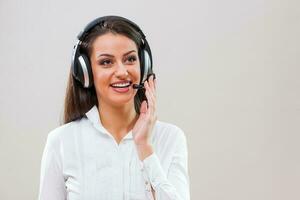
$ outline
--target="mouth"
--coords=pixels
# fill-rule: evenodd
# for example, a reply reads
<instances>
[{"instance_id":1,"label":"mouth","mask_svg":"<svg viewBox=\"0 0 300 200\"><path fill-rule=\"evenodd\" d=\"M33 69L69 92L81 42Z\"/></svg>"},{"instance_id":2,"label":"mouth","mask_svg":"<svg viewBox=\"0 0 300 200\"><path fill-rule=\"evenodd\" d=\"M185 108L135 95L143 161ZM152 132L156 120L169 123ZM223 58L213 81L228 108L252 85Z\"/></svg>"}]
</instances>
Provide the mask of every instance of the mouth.
<instances>
[{"instance_id":1,"label":"mouth","mask_svg":"<svg viewBox=\"0 0 300 200\"><path fill-rule=\"evenodd\" d=\"M132 81L120 81L118 82L117 82L110 84L111 87L116 88L125 88L129 87L132 83Z\"/></svg>"}]
</instances>

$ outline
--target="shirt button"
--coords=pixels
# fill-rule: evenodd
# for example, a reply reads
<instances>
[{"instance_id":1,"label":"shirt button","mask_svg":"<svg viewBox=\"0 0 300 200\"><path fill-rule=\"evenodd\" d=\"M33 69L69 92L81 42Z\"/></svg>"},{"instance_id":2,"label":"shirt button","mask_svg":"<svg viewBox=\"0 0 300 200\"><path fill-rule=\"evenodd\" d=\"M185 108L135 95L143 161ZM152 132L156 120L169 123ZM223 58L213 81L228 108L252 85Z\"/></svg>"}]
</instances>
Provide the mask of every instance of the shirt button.
<instances>
[{"instance_id":1,"label":"shirt button","mask_svg":"<svg viewBox=\"0 0 300 200\"><path fill-rule=\"evenodd\" d=\"M145 184L148 185L150 183L147 181L145 181Z\"/></svg>"}]
</instances>

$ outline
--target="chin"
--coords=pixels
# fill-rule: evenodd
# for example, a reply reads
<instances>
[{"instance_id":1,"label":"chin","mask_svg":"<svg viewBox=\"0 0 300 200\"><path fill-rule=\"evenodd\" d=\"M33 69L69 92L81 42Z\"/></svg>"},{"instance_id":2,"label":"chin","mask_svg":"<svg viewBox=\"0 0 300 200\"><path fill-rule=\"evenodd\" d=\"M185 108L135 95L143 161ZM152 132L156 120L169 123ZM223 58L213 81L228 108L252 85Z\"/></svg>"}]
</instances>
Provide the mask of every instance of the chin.
<instances>
[{"instance_id":1,"label":"chin","mask_svg":"<svg viewBox=\"0 0 300 200\"><path fill-rule=\"evenodd\" d=\"M118 96L114 97L110 100L114 106L115 105L120 106L132 103L134 103L134 97L133 95L129 95L127 96Z\"/></svg>"}]
</instances>

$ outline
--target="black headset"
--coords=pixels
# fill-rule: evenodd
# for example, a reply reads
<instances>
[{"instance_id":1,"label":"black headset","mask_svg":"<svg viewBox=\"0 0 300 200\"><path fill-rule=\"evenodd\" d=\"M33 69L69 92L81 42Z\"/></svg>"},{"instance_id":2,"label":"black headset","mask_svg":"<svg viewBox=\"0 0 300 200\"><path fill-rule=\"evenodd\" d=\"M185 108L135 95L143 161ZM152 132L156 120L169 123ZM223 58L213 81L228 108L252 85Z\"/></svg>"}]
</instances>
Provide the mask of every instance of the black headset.
<instances>
[{"instance_id":1,"label":"black headset","mask_svg":"<svg viewBox=\"0 0 300 200\"><path fill-rule=\"evenodd\" d=\"M142 88L144 81L148 79L149 76L153 74L152 69L152 56L150 47L142 30L133 22L123 17L117 16L103 16L105 17L100 17L87 24L83 31L78 34L77 39L78 39L73 49L72 58L71 68L73 77L81 83L84 88L90 88L93 84L93 80L92 69L90 63L89 56L82 52L80 48L82 43L86 37L94 27L99 25L102 26L104 25L105 21L123 21L127 23L139 33L141 37L141 46L137 48L139 48L139 53L141 73L141 81L139 86L138 84L136 88ZM154 77L155 79L155 74Z\"/></svg>"}]
</instances>

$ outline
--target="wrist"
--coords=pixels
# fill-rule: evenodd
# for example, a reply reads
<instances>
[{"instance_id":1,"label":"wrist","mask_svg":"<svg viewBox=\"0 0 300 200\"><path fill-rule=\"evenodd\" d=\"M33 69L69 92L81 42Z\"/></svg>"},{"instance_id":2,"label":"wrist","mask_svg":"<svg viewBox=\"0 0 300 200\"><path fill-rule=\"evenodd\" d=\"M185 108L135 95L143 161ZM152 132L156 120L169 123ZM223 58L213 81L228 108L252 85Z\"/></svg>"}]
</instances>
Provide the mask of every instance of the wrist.
<instances>
[{"instance_id":1,"label":"wrist","mask_svg":"<svg viewBox=\"0 0 300 200\"><path fill-rule=\"evenodd\" d=\"M136 147L138 155L140 160L142 161L147 157L149 156L154 152L152 144L146 143L144 144L136 144Z\"/></svg>"}]
</instances>

